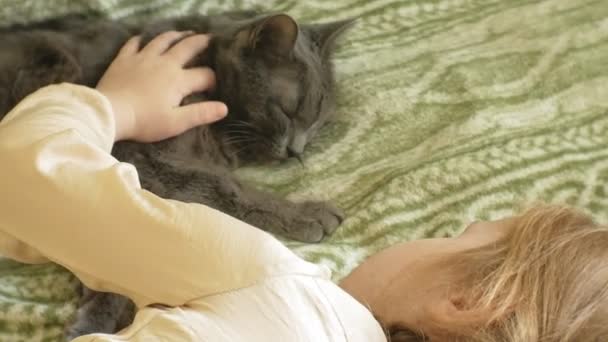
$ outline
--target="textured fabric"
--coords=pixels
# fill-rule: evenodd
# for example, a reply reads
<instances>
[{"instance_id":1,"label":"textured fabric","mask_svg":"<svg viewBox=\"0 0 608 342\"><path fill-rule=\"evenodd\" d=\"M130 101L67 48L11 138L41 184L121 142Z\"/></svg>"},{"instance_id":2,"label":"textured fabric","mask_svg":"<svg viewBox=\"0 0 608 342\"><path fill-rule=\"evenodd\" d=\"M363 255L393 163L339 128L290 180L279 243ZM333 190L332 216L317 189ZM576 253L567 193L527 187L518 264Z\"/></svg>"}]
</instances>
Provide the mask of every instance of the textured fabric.
<instances>
[{"instance_id":1,"label":"textured fabric","mask_svg":"<svg viewBox=\"0 0 608 342\"><path fill-rule=\"evenodd\" d=\"M569 203L581 207L599 220L608 221L608 69L608 2L593 0L347 0L325 1L258 0L238 1L200 0L0 0L0 15L3 23L31 20L74 11L98 10L115 17L172 15L195 11L206 12L256 7L287 12L304 21L328 21L358 16L361 20L341 44L336 59L340 89L336 121L323 130L304 155L305 168L296 162L279 167L242 170L241 175L261 187L294 198L324 198L333 200L346 211L348 218L333 236L317 246L288 242L288 246L310 261L325 264L334 271L334 281L344 276L368 255L400 240L457 234L470 220L498 217L512 212L518 205L538 200ZM0 263L0 341L55 341L65 321L74 311L74 283L69 274L55 266L23 266L6 260Z\"/></svg>"},{"instance_id":2,"label":"textured fabric","mask_svg":"<svg viewBox=\"0 0 608 342\"><path fill-rule=\"evenodd\" d=\"M0 253L20 261L38 263L47 258L71 270L89 287L99 291L120 293L134 300L141 309L132 325L117 336L83 336L77 341L146 341L167 338L172 341L266 341L273 339L284 341L346 341L345 336L353 336L347 341L385 341L384 333L370 311L331 282L328 268L304 261L269 234L204 205L162 199L141 188L135 167L119 162L110 154L114 137L114 116L108 100L96 91L85 87L65 84L46 87L25 99L0 122L0 165L12 165L0 180L0 186L8 196L0 196ZM29 183L36 192L22 192L19 185ZM353 322L344 326L343 321Z\"/></svg>"}]
</instances>

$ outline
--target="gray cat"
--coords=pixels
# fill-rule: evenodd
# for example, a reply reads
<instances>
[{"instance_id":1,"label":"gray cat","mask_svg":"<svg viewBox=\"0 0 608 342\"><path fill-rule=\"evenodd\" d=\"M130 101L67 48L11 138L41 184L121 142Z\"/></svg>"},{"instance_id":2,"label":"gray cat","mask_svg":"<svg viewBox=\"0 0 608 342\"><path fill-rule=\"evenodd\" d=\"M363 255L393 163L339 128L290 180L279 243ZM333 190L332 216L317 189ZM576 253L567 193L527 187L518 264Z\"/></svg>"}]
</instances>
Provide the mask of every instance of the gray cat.
<instances>
[{"instance_id":1,"label":"gray cat","mask_svg":"<svg viewBox=\"0 0 608 342\"><path fill-rule=\"evenodd\" d=\"M236 180L230 171L244 164L299 158L305 147L331 115L334 97L334 78L330 57L336 38L351 24L351 20L318 25L298 25L288 14L260 15L253 12L240 12L214 16L189 16L142 24L123 23L96 17L72 16L26 25L18 25L0 29L0 119L22 98L41 87L49 84L68 82L94 86L122 45L131 35L142 34L144 43L160 33L169 30L189 30L213 35L208 49L192 61L190 66L207 65L216 72L217 86L213 93L196 94L184 99L186 103L208 99L221 100L228 105L229 113L226 119L212 125L191 130L178 137L153 144L126 142L117 143L112 152L116 159L136 165L143 188L165 198L205 204L253 225L288 238L306 242L318 242L337 228L343 218L341 211L326 202L307 201L295 203L255 189ZM84 288L83 303L67 333L68 339L94 332L113 333L131 322L133 315L133 304L127 299L116 294L100 293Z\"/></svg>"}]
</instances>

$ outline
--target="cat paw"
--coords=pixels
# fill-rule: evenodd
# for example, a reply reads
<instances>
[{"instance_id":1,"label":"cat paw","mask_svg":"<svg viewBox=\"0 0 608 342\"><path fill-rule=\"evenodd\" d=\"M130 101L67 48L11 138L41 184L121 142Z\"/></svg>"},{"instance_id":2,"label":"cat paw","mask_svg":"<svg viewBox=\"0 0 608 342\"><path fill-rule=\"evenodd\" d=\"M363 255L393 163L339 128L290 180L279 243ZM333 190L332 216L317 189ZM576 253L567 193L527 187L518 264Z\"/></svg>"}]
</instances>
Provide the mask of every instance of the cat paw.
<instances>
[{"instance_id":1,"label":"cat paw","mask_svg":"<svg viewBox=\"0 0 608 342\"><path fill-rule=\"evenodd\" d=\"M344 219L344 215L342 211L330 203L324 202L311 202L298 203L297 215L295 219L289 226L287 230L288 237L303 242L320 242L326 236L332 234Z\"/></svg>"}]
</instances>

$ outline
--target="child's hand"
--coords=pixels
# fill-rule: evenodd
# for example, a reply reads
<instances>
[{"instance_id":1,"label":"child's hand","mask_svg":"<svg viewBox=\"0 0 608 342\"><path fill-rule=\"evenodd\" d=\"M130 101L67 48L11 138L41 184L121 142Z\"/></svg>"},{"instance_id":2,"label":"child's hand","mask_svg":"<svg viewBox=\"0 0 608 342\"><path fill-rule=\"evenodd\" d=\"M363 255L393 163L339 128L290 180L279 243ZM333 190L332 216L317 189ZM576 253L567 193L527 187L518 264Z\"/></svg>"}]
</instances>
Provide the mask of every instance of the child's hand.
<instances>
[{"instance_id":1,"label":"child's hand","mask_svg":"<svg viewBox=\"0 0 608 342\"><path fill-rule=\"evenodd\" d=\"M194 35L184 39L173 47L169 48L175 41L190 33L168 32L157 37L139 51L139 37L132 38L125 44L98 84L97 89L109 99L113 107L116 124L116 140L134 140L144 142L153 142L172 137L196 126L213 122L223 118L227 112L227 106L220 102L202 102L180 107L182 99L194 92L202 92L214 86L215 80L214 73L208 68L200 68L184 69L184 65L208 45L209 37L204 35Z\"/></svg>"}]
</instances>

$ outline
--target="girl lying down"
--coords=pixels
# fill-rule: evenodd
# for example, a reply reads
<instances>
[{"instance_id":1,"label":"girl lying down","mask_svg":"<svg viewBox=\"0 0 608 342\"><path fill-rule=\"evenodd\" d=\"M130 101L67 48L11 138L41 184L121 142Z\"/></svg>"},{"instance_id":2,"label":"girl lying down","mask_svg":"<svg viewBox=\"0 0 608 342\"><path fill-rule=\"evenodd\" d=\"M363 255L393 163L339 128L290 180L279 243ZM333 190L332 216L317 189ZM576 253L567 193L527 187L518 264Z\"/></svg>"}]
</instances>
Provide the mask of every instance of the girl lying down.
<instances>
[{"instance_id":1,"label":"girl lying down","mask_svg":"<svg viewBox=\"0 0 608 342\"><path fill-rule=\"evenodd\" d=\"M301 260L271 235L203 205L162 199L141 189L134 167L120 163L109 154L114 142L126 139L149 142L165 139L193 127L221 119L227 111L225 104L210 102L178 107L187 94L213 86L213 73L182 68L184 61L205 47L207 36L192 36L171 47L179 32L160 36L139 52L136 38L127 43L95 89L67 84L45 87L24 100L0 123L0 189L0 253L23 262L38 263L53 261L73 271L89 288L126 295L137 304L138 311L133 324L116 334L95 334L78 337L75 341L388 341L608 341L608 229L573 209L556 206L541 206L499 221L473 223L459 237L413 241L397 245L373 255L337 285L331 282L328 269Z\"/></svg>"}]
</instances>

